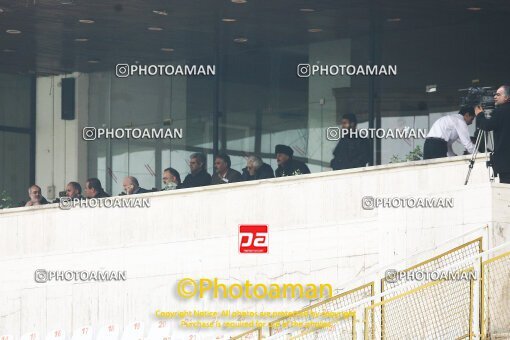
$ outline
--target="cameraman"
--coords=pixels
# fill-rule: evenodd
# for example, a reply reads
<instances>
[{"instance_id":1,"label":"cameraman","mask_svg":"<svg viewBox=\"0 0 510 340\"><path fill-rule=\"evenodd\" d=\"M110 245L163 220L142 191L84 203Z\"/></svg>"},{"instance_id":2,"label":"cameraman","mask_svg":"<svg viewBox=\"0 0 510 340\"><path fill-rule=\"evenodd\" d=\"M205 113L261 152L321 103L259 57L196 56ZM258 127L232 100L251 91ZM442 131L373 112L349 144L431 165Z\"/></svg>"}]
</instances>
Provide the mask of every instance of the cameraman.
<instances>
[{"instance_id":1,"label":"cameraman","mask_svg":"<svg viewBox=\"0 0 510 340\"><path fill-rule=\"evenodd\" d=\"M510 183L510 150L508 149L510 146L510 86L506 85L502 85L498 89L494 97L496 107L492 114L490 119L487 119L483 113L482 107L478 105L475 109L475 112L480 129L487 131L494 131L494 152L491 157L495 174L498 174L501 183Z\"/></svg>"},{"instance_id":2,"label":"cameraman","mask_svg":"<svg viewBox=\"0 0 510 340\"><path fill-rule=\"evenodd\" d=\"M471 141L469 134L468 125L471 125L475 117L475 108L470 106L463 106L458 113L448 115L440 118L434 122L426 138L424 145L424 154L423 159L430 159L455 156L452 146L455 141L459 140L470 154L474 152L475 146Z\"/></svg>"}]
</instances>

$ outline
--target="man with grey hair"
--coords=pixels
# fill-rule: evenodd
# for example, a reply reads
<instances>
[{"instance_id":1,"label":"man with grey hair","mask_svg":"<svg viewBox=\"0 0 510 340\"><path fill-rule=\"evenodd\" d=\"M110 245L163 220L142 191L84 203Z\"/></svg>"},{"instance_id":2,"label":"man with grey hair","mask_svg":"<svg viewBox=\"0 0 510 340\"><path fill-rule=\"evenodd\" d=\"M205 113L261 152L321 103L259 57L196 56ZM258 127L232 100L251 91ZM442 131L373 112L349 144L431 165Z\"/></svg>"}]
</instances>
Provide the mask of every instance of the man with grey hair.
<instances>
[{"instance_id":1,"label":"man with grey hair","mask_svg":"<svg viewBox=\"0 0 510 340\"><path fill-rule=\"evenodd\" d=\"M274 178L274 172L271 166L263 162L261 158L254 155L252 155L247 158L247 162L246 167L242 169L242 176L244 181L256 180L261 179L270 178Z\"/></svg>"},{"instance_id":2,"label":"man with grey hair","mask_svg":"<svg viewBox=\"0 0 510 340\"><path fill-rule=\"evenodd\" d=\"M207 186L211 184L212 176L205 170L206 164L206 158L204 154L200 153L195 153L190 156L189 166L190 168L190 173L185 178L182 184L182 188L190 188L194 187Z\"/></svg>"},{"instance_id":3,"label":"man with grey hair","mask_svg":"<svg viewBox=\"0 0 510 340\"><path fill-rule=\"evenodd\" d=\"M28 192L30 199L25 205L26 206L35 206L47 204L50 203L42 196L40 187L35 184L30 187L29 186Z\"/></svg>"},{"instance_id":4,"label":"man with grey hair","mask_svg":"<svg viewBox=\"0 0 510 340\"><path fill-rule=\"evenodd\" d=\"M480 129L486 131L494 131L494 151L491 157L492 164L494 171L499 177L501 183L510 183L510 103L510 86L506 85L502 85L498 89L494 97L496 107L492 113L490 119L486 118L483 112L483 108L479 106L475 108L475 112Z\"/></svg>"},{"instance_id":5,"label":"man with grey hair","mask_svg":"<svg viewBox=\"0 0 510 340\"><path fill-rule=\"evenodd\" d=\"M67 184L66 188L65 192L64 190L65 195L61 195L55 199L52 203L58 203L61 201L62 197L66 197L72 199L81 200L86 199L80 194L82 193L82 189L81 185L77 182L72 181Z\"/></svg>"},{"instance_id":6,"label":"man with grey hair","mask_svg":"<svg viewBox=\"0 0 510 340\"><path fill-rule=\"evenodd\" d=\"M119 195L129 195L147 193L152 191L140 187L137 178L136 178L132 176L128 176L124 178L123 183L124 192Z\"/></svg>"}]
</instances>

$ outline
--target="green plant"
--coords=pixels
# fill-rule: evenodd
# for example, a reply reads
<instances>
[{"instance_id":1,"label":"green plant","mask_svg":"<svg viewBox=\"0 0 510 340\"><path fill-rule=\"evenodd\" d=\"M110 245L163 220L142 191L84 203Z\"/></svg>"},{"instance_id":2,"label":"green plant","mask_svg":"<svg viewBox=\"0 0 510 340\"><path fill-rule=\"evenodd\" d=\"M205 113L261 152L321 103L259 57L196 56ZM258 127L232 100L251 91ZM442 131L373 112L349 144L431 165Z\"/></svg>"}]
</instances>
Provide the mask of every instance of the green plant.
<instances>
[{"instance_id":1,"label":"green plant","mask_svg":"<svg viewBox=\"0 0 510 340\"><path fill-rule=\"evenodd\" d=\"M393 155L390 160L390 163L399 163L403 162L421 160L423 156L423 151L422 151L420 146L417 146L407 154L404 159L400 159L398 155Z\"/></svg>"},{"instance_id":2,"label":"green plant","mask_svg":"<svg viewBox=\"0 0 510 340\"><path fill-rule=\"evenodd\" d=\"M10 195L5 191L0 191L0 209L9 208L13 206L13 201Z\"/></svg>"}]
</instances>

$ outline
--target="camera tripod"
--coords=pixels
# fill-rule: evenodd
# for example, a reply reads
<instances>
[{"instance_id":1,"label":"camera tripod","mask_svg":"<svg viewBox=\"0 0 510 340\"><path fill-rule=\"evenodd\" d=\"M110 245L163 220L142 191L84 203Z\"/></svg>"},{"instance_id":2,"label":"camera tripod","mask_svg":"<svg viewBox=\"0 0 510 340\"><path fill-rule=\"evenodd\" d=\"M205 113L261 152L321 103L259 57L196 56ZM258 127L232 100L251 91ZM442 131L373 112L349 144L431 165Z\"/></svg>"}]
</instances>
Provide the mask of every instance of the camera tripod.
<instances>
[{"instance_id":1,"label":"camera tripod","mask_svg":"<svg viewBox=\"0 0 510 340\"><path fill-rule=\"evenodd\" d=\"M495 175L492 166L491 160L487 147L487 143L490 136L487 132L478 128L477 130L478 132L477 138L475 144L475 149L469 162L469 167L467 175L465 181L464 185L467 185L477 156L482 138L484 138L485 146L486 162L486 166L489 172L489 178L490 182L494 182ZM492 151L490 153L492 156Z\"/></svg>"}]
</instances>

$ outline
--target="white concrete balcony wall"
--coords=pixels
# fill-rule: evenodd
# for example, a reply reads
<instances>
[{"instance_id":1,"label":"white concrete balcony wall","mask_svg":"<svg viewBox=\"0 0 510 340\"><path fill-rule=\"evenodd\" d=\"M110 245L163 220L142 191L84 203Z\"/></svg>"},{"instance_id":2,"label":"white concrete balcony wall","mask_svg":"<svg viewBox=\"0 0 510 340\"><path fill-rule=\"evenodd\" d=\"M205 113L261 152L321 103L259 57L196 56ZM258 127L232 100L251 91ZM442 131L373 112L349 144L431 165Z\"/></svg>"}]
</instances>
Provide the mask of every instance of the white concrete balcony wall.
<instances>
[{"instance_id":1,"label":"white concrete balcony wall","mask_svg":"<svg viewBox=\"0 0 510 340\"><path fill-rule=\"evenodd\" d=\"M157 193L142 195L151 199L151 208L121 209L79 208L61 211L56 204L35 208L19 208L0 211L0 334L20 335L35 330L44 335L49 329L62 328L69 332L83 325L127 324L139 320L149 323L155 320L153 314L156 309L166 310L209 309L279 310L300 308L309 301L266 301L197 299L184 301L176 295L176 281L182 278L220 278L225 284L249 280L253 283L329 283L336 289L340 283L360 277L374 268L432 247L475 228L488 225L488 231L459 237L458 244L482 236L486 236L485 246L509 241L509 218L510 186L489 183L482 160L475 165L469 186L463 185L467 167L467 157L459 157L449 160L425 161L335 172L329 172L295 177ZM70 282L35 283L33 276L36 269L59 270L127 270L127 282L94 283ZM453 197L455 207L442 209L424 208L407 209L385 208L363 211L361 201L364 196L393 197ZM238 224L269 224L269 254L239 254L238 249Z\"/></svg>"}]
</instances>

